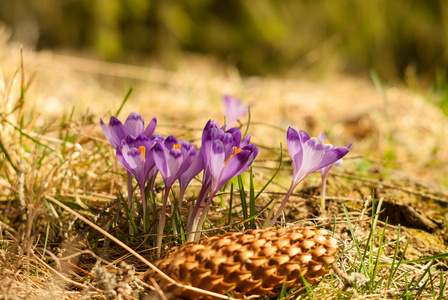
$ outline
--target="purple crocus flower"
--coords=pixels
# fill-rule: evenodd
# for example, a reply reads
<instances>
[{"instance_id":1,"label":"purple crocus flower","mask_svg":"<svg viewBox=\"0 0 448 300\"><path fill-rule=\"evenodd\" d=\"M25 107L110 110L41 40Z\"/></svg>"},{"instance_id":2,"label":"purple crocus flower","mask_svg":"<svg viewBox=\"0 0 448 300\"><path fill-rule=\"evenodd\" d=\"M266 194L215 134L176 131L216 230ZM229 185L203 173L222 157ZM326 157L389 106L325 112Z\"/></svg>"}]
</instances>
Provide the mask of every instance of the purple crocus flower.
<instances>
[{"instance_id":1,"label":"purple crocus flower","mask_svg":"<svg viewBox=\"0 0 448 300\"><path fill-rule=\"evenodd\" d=\"M294 165L292 183L285 198L273 219L272 219L264 225L268 226L272 226L279 216L286 203L296 186L307 176L312 173L336 162L348 153L349 149L345 147L335 148L326 147L324 142L314 137L311 138L308 133L302 131L298 131L296 127L289 127L287 133L287 146Z\"/></svg>"},{"instance_id":2,"label":"purple crocus flower","mask_svg":"<svg viewBox=\"0 0 448 300\"><path fill-rule=\"evenodd\" d=\"M155 179L159 171L156 165L154 163L154 167L148 172L147 180L150 184L150 190L153 191L154 191L154 187ZM151 149L157 143L162 143L164 142L166 138L163 136L159 134L154 134L156 133L152 134L149 140L151 144ZM150 154L152 159L154 160L153 154L152 150Z\"/></svg>"},{"instance_id":3,"label":"purple crocus flower","mask_svg":"<svg viewBox=\"0 0 448 300\"><path fill-rule=\"evenodd\" d=\"M178 198L179 204L179 212L181 209L182 203L186 189L188 185L194 177L200 173L204 168L204 162L201 148L199 148L196 152L193 160L191 164L185 172L181 175L179 177L178 182L179 180L180 189Z\"/></svg>"},{"instance_id":4,"label":"purple crocus flower","mask_svg":"<svg viewBox=\"0 0 448 300\"><path fill-rule=\"evenodd\" d=\"M214 140L211 154L210 171L212 176L211 193L216 193L232 178L239 175L247 169L252 163L259 151L259 148L254 145L248 145L242 148L233 147L233 153L230 155L226 155L226 144L219 140Z\"/></svg>"},{"instance_id":5,"label":"purple crocus flower","mask_svg":"<svg viewBox=\"0 0 448 300\"><path fill-rule=\"evenodd\" d=\"M140 135L134 139L131 137L121 141L121 146L117 150L117 157L119 161L136 179L141 191L143 206L143 214L145 219L146 213L146 208L145 185L148 175L155 166L155 162L153 157L151 154L151 149L154 143L149 140L145 135Z\"/></svg>"},{"instance_id":6,"label":"purple crocus flower","mask_svg":"<svg viewBox=\"0 0 448 300\"><path fill-rule=\"evenodd\" d=\"M168 136L163 143L156 143L152 150L156 166L162 176L165 183L165 191L161 214L159 221L159 228L157 240L157 252L160 256L162 240L162 236L165 224L166 208L170 189L174 183L191 165L195 156L196 150L192 144L182 140L177 141L177 139L173 136Z\"/></svg>"},{"instance_id":7,"label":"purple crocus flower","mask_svg":"<svg viewBox=\"0 0 448 300\"><path fill-rule=\"evenodd\" d=\"M122 122L114 116L110 117L109 126L106 125L100 117L100 121L101 127L106 138L115 150L121 149L122 145L122 141L125 140L129 142L135 140L138 136L143 135L149 138L153 133L155 129L157 123L156 116L151 120L146 129L144 129L144 121L140 114L136 112L132 112L127 118L123 126ZM128 169L127 174L128 198L128 206L131 207L132 201L132 182L131 173Z\"/></svg>"},{"instance_id":8,"label":"purple crocus flower","mask_svg":"<svg viewBox=\"0 0 448 300\"><path fill-rule=\"evenodd\" d=\"M201 151L204 168L204 172L203 176L202 187L197 199L195 207L190 219L188 227L189 231L191 231L193 223L199 213L200 208L204 201L211 186L211 181L212 177L210 173L210 167L209 169L211 159L210 155L212 147L212 142L217 139L220 139L225 133L226 124L220 127L218 122L214 120L209 120L205 126L202 135L201 143L202 141ZM239 143L239 141L235 141L235 144Z\"/></svg>"},{"instance_id":9,"label":"purple crocus flower","mask_svg":"<svg viewBox=\"0 0 448 300\"><path fill-rule=\"evenodd\" d=\"M341 166L343 162L342 158L331 164L327 165L327 166L320 169L321 177L322 177L321 190L321 208L323 213L325 213L325 206L326 184L326 179L330 169L334 166L337 167ZM318 139L324 142L324 145L328 151L335 149L336 149L336 146L330 144L325 133L321 132L318 135ZM350 142L346 147L348 149L350 148L353 143L354 142Z\"/></svg>"},{"instance_id":10,"label":"purple crocus flower","mask_svg":"<svg viewBox=\"0 0 448 300\"><path fill-rule=\"evenodd\" d=\"M224 95L223 98L224 113L226 120L226 124L230 126L235 125L238 120L239 120L247 114L249 105L242 103L240 100L229 95Z\"/></svg>"},{"instance_id":11,"label":"purple crocus flower","mask_svg":"<svg viewBox=\"0 0 448 300\"><path fill-rule=\"evenodd\" d=\"M165 189L169 190L174 183L190 166L194 158L196 151L195 147L192 144L182 140L178 141L174 136L170 136L162 143L157 142L153 149L154 157L157 167L163 177L165 184Z\"/></svg>"},{"instance_id":12,"label":"purple crocus flower","mask_svg":"<svg viewBox=\"0 0 448 300\"><path fill-rule=\"evenodd\" d=\"M325 167L320 169L321 174L322 178L326 178L330 169L334 166L337 167L341 166L343 162L343 160L342 158L337 161L336 162ZM329 150L332 150L338 148L334 145L330 144L325 133L321 132L318 135L318 139L324 142L324 146L327 148L327 152ZM345 147L349 150L353 143L353 142L351 142Z\"/></svg>"},{"instance_id":13,"label":"purple crocus flower","mask_svg":"<svg viewBox=\"0 0 448 300\"><path fill-rule=\"evenodd\" d=\"M191 217L188 228L190 232L201 228L213 198L216 194L229 180L245 171L253 162L260 149L254 145L249 145L250 135L241 141L242 134L238 128L231 128L225 132L215 121L209 121L204 129L202 150L204 161L204 172L203 187L197 200L196 205ZM199 220L200 208L204 201L208 191L210 191L208 199L205 204ZM201 234L196 234L197 239Z\"/></svg>"},{"instance_id":14,"label":"purple crocus flower","mask_svg":"<svg viewBox=\"0 0 448 300\"><path fill-rule=\"evenodd\" d=\"M144 121L140 114L136 112L132 112L128 117L123 125L121 121L117 118L113 116L111 117L109 122L109 126L106 125L100 117L100 121L101 127L106 138L112 146L116 149L121 148L121 141L126 139L129 135L133 139L134 139L143 134L148 138L152 135L155 129L157 123L156 116L151 120L146 129L144 129Z\"/></svg>"}]
</instances>

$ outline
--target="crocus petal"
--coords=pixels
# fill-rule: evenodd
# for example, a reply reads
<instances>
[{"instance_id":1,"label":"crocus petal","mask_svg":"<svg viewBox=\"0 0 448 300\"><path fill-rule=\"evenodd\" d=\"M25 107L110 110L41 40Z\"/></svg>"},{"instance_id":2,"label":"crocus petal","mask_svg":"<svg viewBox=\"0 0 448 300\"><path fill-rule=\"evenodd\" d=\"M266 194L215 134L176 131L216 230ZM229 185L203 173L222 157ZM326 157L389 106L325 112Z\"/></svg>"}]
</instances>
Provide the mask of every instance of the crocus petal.
<instances>
[{"instance_id":1,"label":"crocus petal","mask_svg":"<svg viewBox=\"0 0 448 300\"><path fill-rule=\"evenodd\" d=\"M144 125L144 121L140 114L136 112L132 112L128 117L124 123L124 127L128 135L130 135L135 138L143 133Z\"/></svg>"},{"instance_id":2,"label":"crocus petal","mask_svg":"<svg viewBox=\"0 0 448 300\"><path fill-rule=\"evenodd\" d=\"M202 144L204 161L206 166L207 166L206 170L207 170L210 164L210 156L212 149L213 141L220 138L224 133L224 131L218 127L210 127L206 135L203 139ZM216 122L216 126L220 126L217 124Z\"/></svg>"},{"instance_id":3,"label":"crocus petal","mask_svg":"<svg viewBox=\"0 0 448 300\"><path fill-rule=\"evenodd\" d=\"M223 96L224 112L226 119L226 123L231 126L248 113L248 105L244 104L240 100L235 98L228 95Z\"/></svg>"},{"instance_id":4,"label":"crocus petal","mask_svg":"<svg viewBox=\"0 0 448 300\"><path fill-rule=\"evenodd\" d=\"M179 178L179 183L181 187L185 188L194 177L201 172L201 171L204 167L203 158L201 151L202 148L201 148L195 152L193 161L192 162L189 167Z\"/></svg>"},{"instance_id":5,"label":"crocus petal","mask_svg":"<svg viewBox=\"0 0 448 300\"><path fill-rule=\"evenodd\" d=\"M213 190L217 191L223 187L230 179L245 171L251 164L246 164L247 160L251 153L249 150L244 150L239 153L230 159L223 169L218 181L214 185Z\"/></svg>"},{"instance_id":6,"label":"crocus petal","mask_svg":"<svg viewBox=\"0 0 448 300\"><path fill-rule=\"evenodd\" d=\"M152 148L153 155L155 163L163 178L166 178L168 175L168 167L166 161L166 153L165 155L166 148L164 148L158 141Z\"/></svg>"},{"instance_id":7,"label":"crocus petal","mask_svg":"<svg viewBox=\"0 0 448 300\"><path fill-rule=\"evenodd\" d=\"M140 135L135 139L133 143L134 147L140 150L142 146L143 148L144 146L144 171L146 178L147 178L150 171L154 166L155 164L151 149L154 144L150 142L146 136L144 135Z\"/></svg>"},{"instance_id":8,"label":"crocus petal","mask_svg":"<svg viewBox=\"0 0 448 300\"><path fill-rule=\"evenodd\" d=\"M155 116L154 116L143 133L145 136L149 138L154 132L157 124L157 120Z\"/></svg>"},{"instance_id":9,"label":"crocus petal","mask_svg":"<svg viewBox=\"0 0 448 300\"><path fill-rule=\"evenodd\" d=\"M206 136L206 141L210 140L211 141L212 141L219 138L224 134L224 130L223 130L219 128L211 128L208 133L207 138Z\"/></svg>"},{"instance_id":10,"label":"crocus petal","mask_svg":"<svg viewBox=\"0 0 448 300\"><path fill-rule=\"evenodd\" d=\"M326 167L324 167L320 169L321 176L324 180L327 177L328 173L332 166L335 166L335 164L331 164Z\"/></svg>"},{"instance_id":11,"label":"crocus petal","mask_svg":"<svg viewBox=\"0 0 448 300\"><path fill-rule=\"evenodd\" d=\"M209 120L205 126L203 131L202 138L202 145L206 144L205 143L210 130L213 128L219 128L219 125L217 121L213 120Z\"/></svg>"},{"instance_id":12,"label":"crocus petal","mask_svg":"<svg viewBox=\"0 0 448 300\"><path fill-rule=\"evenodd\" d=\"M216 185L225 163L225 149L223 143L219 140L215 140L213 143L212 147L212 151L210 157L210 168L211 174L213 178L213 185Z\"/></svg>"},{"instance_id":13,"label":"crocus petal","mask_svg":"<svg viewBox=\"0 0 448 300\"><path fill-rule=\"evenodd\" d=\"M176 175L177 175L179 170L182 163L182 155L180 149L172 149L168 151L168 154L166 159L167 169L168 172L166 177L164 178L166 186L171 187L174 183L177 178Z\"/></svg>"},{"instance_id":14,"label":"crocus petal","mask_svg":"<svg viewBox=\"0 0 448 300\"><path fill-rule=\"evenodd\" d=\"M325 148L322 142L314 138L312 138L303 144L303 153L302 164L298 170L296 174L293 175L295 184L298 184L302 180L308 175L316 170L315 166L319 164L324 156L325 152Z\"/></svg>"},{"instance_id":15,"label":"crocus petal","mask_svg":"<svg viewBox=\"0 0 448 300\"><path fill-rule=\"evenodd\" d=\"M121 152L124 158L131 168L135 169L143 165L143 158L142 154L139 149L135 148L130 148L126 146L124 146Z\"/></svg>"},{"instance_id":16,"label":"crocus petal","mask_svg":"<svg viewBox=\"0 0 448 300\"><path fill-rule=\"evenodd\" d=\"M337 167L338 167L342 166L343 162L343 159L339 159L339 160L335 162L332 166Z\"/></svg>"},{"instance_id":17,"label":"crocus petal","mask_svg":"<svg viewBox=\"0 0 448 300\"><path fill-rule=\"evenodd\" d=\"M327 141L327 137L325 133L321 132L319 132L318 137L318 139L324 142Z\"/></svg>"},{"instance_id":18,"label":"crocus petal","mask_svg":"<svg viewBox=\"0 0 448 300\"><path fill-rule=\"evenodd\" d=\"M146 179L146 175L144 171L144 167L143 158L142 154L139 149L135 148L130 148L127 144L123 143L122 149L117 149L117 157L120 162L127 170L133 174L140 186L144 185Z\"/></svg>"},{"instance_id":19,"label":"crocus petal","mask_svg":"<svg viewBox=\"0 0 448 300\"><path fill-rule=\"evenodd\" d=\"M220 128L218 122L209 121L205 127L202 137L202 145L201 150L204 167L203 184L210 181L212 177L212 191L219 187L219 188L231 178L243 172L252 162L258 152L258 148L253 145L248 145L250 140L250 136L241 141L242 134L240 128L231 128L225 132L223 131L224 127ZM234 162L239 160L234 158L238 155L240 159L246 155L246 158L251 157L251 162L247 164L240 164L236 171L235 170ZM226 172L226 176L222 177L223 172ZM244 149L249 146L251 146L247 149ZM240 153L246 150L243 154Z\"/></svg>"},{"instance_id":20,"label":"crocus petal","mask_svg":"<svg viewBox=\"0 0 448 300\"><path fill-rule=\"evenodd\" d=\"M174 145L178 144L177 139L172 135L168 136L165 140L164 145L165 143L165 146L168 150L173 148Z\"/></svg>"},{"instance_id":21,"label":"crocus petal","mask_svg":"<svg viewBox=\"0 0 448 300\"><path fill-rule=\"evenodd\" d=\"M152 134L149 139L149 140L153 146L156 142L163 143L164 143L165 139L166 138L159 134Z\"/></svg>"},{"instance_id":22,"label":"crocus petal","mask_svg":"<svg viewBox=\"0 0 448 300\"><path fill-rule=\"evenodd\" d=\"M298 130L294 127L289 127L287 131L287 144L288 150L293 161L297 160L295 158L297 154L298 153L302 151L302 143L299 134Z\"/></svg>"},{"instance_id":23,"label":"crocus petal","mask_svg":"<svg viewBox=\"0 0 448 300\"><path fill-rule=\"evenodd\" d=\"M340 147L327 152L325 154L321 161L316 166L313 170L317 170L327 166L334 163L338 160L345 156L349 151L349 149L344 147Z\"/></svg>"},{"instance_id":24,"label":"crocus petal","mask_svg":"<svg viewBox=\"0 0 448 300\"><path fill-rule=\"evenodd\" d=\"M324 144L325 150L327 152L336 148L336 146L331 144L330 144L326 143L328 144Z\"/></svg>"},{"instance_id":25,"label":"crocus petal","mask_svg":"<svg viewBox=\"0 0 448 300\"><path fill-rule=\"evenodd\" d=\"M220 183L217 188L221 189L224 184L230 180L230 179L239 175L249 168L252 164L259 152L259 148L254 145L249 145L241 149L243 150L237 154L229 160L227 164L224 168L220 177Z\"/></svg>"},{"instance_id":26,"label":"crocus petal","mask_svg":"<svg viewBox=\"0 0 448 300\"><path fill-rule=\"evenodd\" d=\"M100 117L100 122L102 130L105 136L108 141L112 146L115 149L117 149L118 145L115 142L111 135L109 127L105 124L101 118Z\"/></svg>"},{"instance_id":27,"label":"crocus petal","mask_svg":"<svg viewBox=\"0 0 448 300\"><path fill-rule=\"evenodd\" d=\"M196 151L195 147L191 144L187 142L183 141L181 141L181 145L182 145L181 149L183 160L181 165L175 177L180 179L181 175L185 173L188 169L192 168L192 165L194 160L196 156Z\"/></svg>"},{"instance_id":28,"label":"crocus petal","mask_svg":"<svg viewBox=\"0 0 448 300\"><path fill-rule=\"evenodd\" d=\"M232 146L240 148L242 147L240 147L242 136L241 130L239 128L233 127L226 131L226 133L230 133L233 137L234 145Z\"/></svg>"},{"instance_id":29,"label":"crocus petal","mask_svg":"<svg viewBox=\"0 0 448 300\"><path fill-rule=\"evenodd\" d=\"M299 131L299 136L302 143L302 144L309 140L311 138L309 134L306 132L302 130Z\"/></svg>"},{"instance_id":30,"label":"crocus petal","mask_svg":"<svg viewBox=\"0 0 448 300\"><path fill-rule=\"evenodd\" d=\"M170 136L165 139L163 143L157 142L153 147L154 158L156 165L160 172L165 182L165 188L170 188L179 177L190 168L195 157L196 149L192 144L182 140L177 141L177 140L174 136ZM180 147L173 147L173 145L177 145ZM198 173L194 173L193 177Z\"/></svg>"},{"instance_id":31,"label":"crocus petal","mask_svg":"<svg viewBox=\"0 0 448 300\"><path fill-rule=\"evenodd\" d=\"M149 171L147 175L146 180L147 181L151 183L151 188L155 187L154 186L154 180L156 177L159 171L156 165L154 160L154 165Z\"/></svg>"},{"instance_id":32,"label":"crocus petal","mask_svg":"<svg viewBox=\"0 0 448 300\"><path fill-rule=\"evenodd\" d=\"M182 155L184 156L189 154L192 151L196 152L196 150L194 146L190 143L186 141L182 140L179 140L178 144L182 145L181 146L180 150L182 151Z\"/></svg>"},{"instance_id":33,"label":"crocus petal","mask_svg":"<svg viewBox=\"0 0 448 300\"><path fill-rule=\"evenodd\" d=\"M226 159L232 155L234 151L234 140L232 134L226 132L221 136L219 140L221 141L224 147L224 150Z\"/></svg>"},{"instance_id":34,"label":"crocus petal","mask_svg":"<svg viewBox=\"0 0 448 300\"><path fill-rule=\"evenodd\" d=\"M113 116L111 116L109 124L109 128L111 135L113 139L117 145L121 145L121 141L126 139L128 135L124 126L119 119Z\"/></svg>"},{"instance_id":35,"label":"crocus petal","mask_svg":"<svg viewBox=\"0 0 448 300\"><path fill-rule=\"evenodd\" d=\"M247 135L242 141L240 145L240 148L242 148L248 145L249 145L251 139L251 135Z\"/></svg>"}]
</instances>

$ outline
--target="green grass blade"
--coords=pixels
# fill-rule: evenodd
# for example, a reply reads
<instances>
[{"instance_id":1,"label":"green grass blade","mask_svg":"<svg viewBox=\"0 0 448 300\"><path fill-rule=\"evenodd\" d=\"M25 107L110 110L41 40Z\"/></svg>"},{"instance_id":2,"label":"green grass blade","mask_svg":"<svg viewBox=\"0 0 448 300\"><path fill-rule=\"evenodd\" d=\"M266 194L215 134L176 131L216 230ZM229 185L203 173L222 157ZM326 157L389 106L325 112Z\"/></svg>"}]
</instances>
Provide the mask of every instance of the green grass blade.
<instances>
[{"instance_id":1,"label":"green grass blade","mask_svg":"<svg viewBox=\"0 0 448 300\"><path fill-rule=\"evenodd\" d=\"M120 106L115 115L117 118L125 104L128 100L133 90L132 86L128 91Z\"/></svg>"},{"instance_id":2,"label":"green grass blade","mask_svg":"<svg viewBox=\"0 0 448 300\"><path fill-rule=\"evenodd\" d=\"M240 194L240 198L242 207L243 217L245 220L248 219L249 216L248 215L246 198L245 191L242 179L242 175L239 175L238 178L238 182ZM245 223L245 229L249 229L248 226L249 225Z\"/></svg>"},{"instance_id":3,"label":"green grass blade","mask_svg":"<svg viewBox=\"0 0 448 300\"><path fill-rule=\"evenodd\" d=\"M5 156L5 157L8 161L12 167L15 171L17 173L18 173L18 169L17 168L12 161L11 158L8 153L4 145L1 140L0 138L0 147Z\"/></svg>"},{"instance_id":4,"label":"green grass blade","mask_svg":"<svg viewBox=\"0 0 448 300\"><path fill-rule=\"evenodd\" d=\"M286 277L283 283L282 288L279 295L278 300L283 300L286 295L287 290Z\"/></svg>"},{"instance_id":5,"label":"green grass blade","mask_svg":"<svg viewBox=\"0 0 448 300\"><path fill-rule=\"evenodd\" d=\"M253 171L251 166L250 168L250 184L249 197L250 213L250 217L254 216L256 215L255 210L255 196L253 178ZM249 225L250 229L255 229L255 218L252 218L250 221Z\"/></svg>"},{"instance_id":6,"label":"green grass blade","mask_svg":"<svg viewBox=\"0 0 448 300\"><path fill-rule=\"evenodd\" d=\"M14 129L18 130L21 134L22 135L26 137L34 142L39 145L49 150L53 153L57 155L61 160L62 162L63 158L62 155L57 151L56 151L44 144L43 144L34 138L27 134L23 132L22 131L22 130L18 128L8 121L6 120L4 121L11 125Z\"/></svg>"},{"instance_id":7,"label":"green grass blade","mask_svg":"<svg viewBox=\"0 0 448 300\"><path fill-rule=\"evenodd\" d=\"M358 257L363 257L362 253L361 255L361 250L358 244L356 236L354 232L353 227L350 220L347 209L345 205L343 205L344 212L346 217L351 235L358 253ZM361 267L365 275L369 274L367 268L363 259L361 259Z\"/></svg>"},{"instance_id":8,"label":"green grass blade","mask_svg":"<svg viewBox=\"0 0 448 300\"><path fill-rule=\"evenodd\" d=\"M417 288L419 285L420 287L417 291L416 297L420 296L420 295L428 282L429 278L422 284L420 284L428 275L430 269L434 263L434 261L433 260L423 273L415 282L412 288L412 290L418 289Z\"/></svg>"},{"instance_id":9,"label":"green grass blade","mask_svg":"<svg viewBox=\"0 0 448 300\"><path fill-rule=\"evenodd\" d=\"M376 287L381 285L385 277L384 276L379 280L375 283L375 278L377 277L379 264L380 263L380 259L383 253L383 243L386 231L388 221L387 218L382 232L382 233L379 234L379 242L377 255L370 278L370 281L371 287ZM373 288L372 293L374 289Z\"/></svg>"},{"instance_id":10,"label":"green grass blade","mask_svg":"<svg viewBox=\"0 0 448 300\"><path fill-rule=\"evenodd\" d=\"M395 249L394 253L393 258L389 272L389 277L388 281L386 285L386 290L388 290L396 273L397 272L400 265L400 260L398 263L396 267L395 266L395 262L397 258L400 240L401 229L401 225L399 224L398 223L397 236L397 240Z\"/></svg>"},{"instance_id":11,"label":"green grass blade","mask_svg":"<svg viewBox=\"0 0 448 300\"><path fill-rule=\"evenodd\" d=\"M246 128L245 132L243 136L244 137L246 136L249 129L251 119L251 115L250 106L248 106L248 119Z\"/></svg>"},{"instance_id":12,"label":"green grass blade","mask_svg":"<svg viewBox=\"0 0 448 300\"><path fill-rule=\"evenodd\" d=\"M131 212L128 206L127 199L126 199L123 197L121 197L122 203L125 210L125 213L128 220L130 222L134 232L134 234L138 234L138 232L139 232L134 220L131 214Z\"/></svg>"},{"instance_id":13,"label":"green grass blade","mask_svg":"<svg viewBox=\"0 0 448 300\"><path fill-rule=\"evenodd\" d=\"M281 167L282 163L282 145L280 142L280 158L279 165L277 169L273 175L262 188L257 194L254 199L254 202L261 194L272 181L275 177L279 171Z\"/></svg>"},{"instance_id":14,"label":"green grass blade","mask_svg":"<svg viewBox=\"0 0 448 300\"><path fill-rule=\"evenodd\" d=\"M434 261L440 259L445 259L448 257L448 253L441 253L443 254L433 255L435 256L426 257L414 260L404 261L400 263L402 264L408 264L421 263L425 262ZM390 264L384 264L381 266L390 266Z\"/></svg>"},{"instance_id":15,"label":"green grass blade","mask_svg":"<svg viewBox=\"0 0 448 300\"><path fill-rule=\"evenodd\" d=\"M448 277L447 280L444 280L444 273L443 269L441 270L440 271L440 280L439 295L438 300L441 300L445 298L444 293L444 291L448 281Z\"/></svg>"},{"instance_id":16,"label":"green grass blade","mask_svg":"<svg viewBox=\"0 0 448 300\"><path fill-rule=\"evenodd\" d=\"M230 225L231 221L232 212L233 200L233 181L230 186L230 194L229 205L228 216L228 220L227 225Z\"/></svg>"},{"instance_id":17,"label":"green grass blade","mask_svg":"<svg viewBox=\"0 0 448 300\"><path fill-rule=\"evenodd\" d=\"M318 299L315 294L312 288L305 278L301 272L301 277L307 294L309 298L314 299Z\"/></svg>"}]
</instances>

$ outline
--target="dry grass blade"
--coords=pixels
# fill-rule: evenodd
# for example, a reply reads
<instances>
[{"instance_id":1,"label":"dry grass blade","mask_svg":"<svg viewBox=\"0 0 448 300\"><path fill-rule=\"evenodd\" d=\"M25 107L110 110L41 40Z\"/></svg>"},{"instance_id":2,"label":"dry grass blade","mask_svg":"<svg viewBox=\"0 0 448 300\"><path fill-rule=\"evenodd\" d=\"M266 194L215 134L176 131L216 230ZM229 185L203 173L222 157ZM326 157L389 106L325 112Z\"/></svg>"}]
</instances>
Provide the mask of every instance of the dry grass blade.
<instances>
[{"instance_id":1,"label":"dry grass blade","mask_svg":"<svg viewBox=\"0 0 448 300\"><path fill-rule=\"evenodd\" d=\"M34 254L32 254L35 259L53 273L64 281L69 283L76 287L86 289L84 288L88 288L88 286L77 282L65 277L64 275L57 271L46 263L36 255Z\"/></svg>"}]
</instances>

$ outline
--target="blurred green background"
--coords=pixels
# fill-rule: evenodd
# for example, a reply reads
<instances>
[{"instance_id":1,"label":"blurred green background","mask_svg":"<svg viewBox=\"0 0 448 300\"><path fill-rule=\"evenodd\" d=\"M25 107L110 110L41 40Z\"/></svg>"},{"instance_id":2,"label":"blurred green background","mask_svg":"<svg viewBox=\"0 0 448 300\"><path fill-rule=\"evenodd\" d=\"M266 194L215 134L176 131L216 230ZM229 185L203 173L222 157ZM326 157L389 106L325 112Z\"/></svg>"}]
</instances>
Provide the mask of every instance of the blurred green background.
<instances>
[{"instance_id":1,"label":"blurred green background","mask_svg":"<svg viewBox=\"0 0 448 300\"><path fill-rule=\"evenodd\" d=\"M367 73L373 69L386 81L405 81L410 84L417 82L432 86L436 90L447 90L448 44L448 1L442 0L323 0L319 1L293 0L274 1L262 0L225 1L199 0L182 1L156 0L1 0L0 5L0 20L13 30L12 38L39 49L68 49L93 53L102 59L136 63L144 57L156 58L166 62L175 62L178 56L186 52L202 53L217 57L222 61L236 66L243 75L291 74L292 70L330 70L358 75Z\"/></svg>"}]
</instances>

